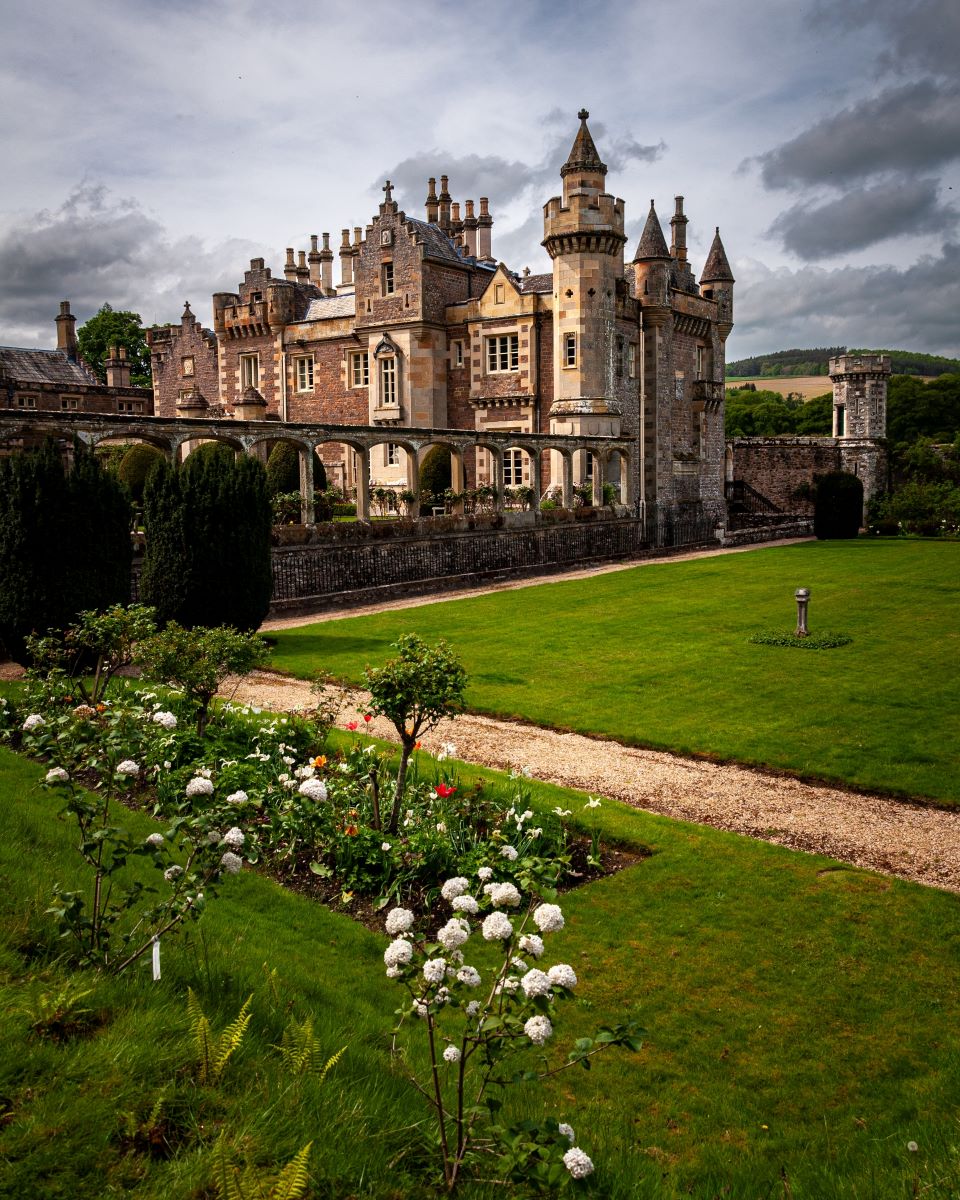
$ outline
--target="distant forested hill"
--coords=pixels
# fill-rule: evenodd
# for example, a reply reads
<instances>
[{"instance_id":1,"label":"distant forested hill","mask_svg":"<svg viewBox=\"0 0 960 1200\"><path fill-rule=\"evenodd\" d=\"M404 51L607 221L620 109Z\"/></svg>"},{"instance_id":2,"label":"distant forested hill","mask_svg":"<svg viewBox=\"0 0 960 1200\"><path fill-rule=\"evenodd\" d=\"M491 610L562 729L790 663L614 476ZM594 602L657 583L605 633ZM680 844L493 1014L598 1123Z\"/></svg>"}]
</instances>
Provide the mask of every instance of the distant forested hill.
<instances>
[{"instance_id":1,"label":"distant forested hill","mask_svg":"<svg viewBox=\"0 0 960 1200\"><path fill-rule=\"evenodd\" d=\"M899 350L869 350L861 348L831 347L821 347L809 349L793 349L743 359L726 364L727 378L778 377L827 375L829 359L843 353L866 353L890 355L893 374L935 376L950 373L960 373L960 359L949 358Z\"/></svg>"}]
</instances>

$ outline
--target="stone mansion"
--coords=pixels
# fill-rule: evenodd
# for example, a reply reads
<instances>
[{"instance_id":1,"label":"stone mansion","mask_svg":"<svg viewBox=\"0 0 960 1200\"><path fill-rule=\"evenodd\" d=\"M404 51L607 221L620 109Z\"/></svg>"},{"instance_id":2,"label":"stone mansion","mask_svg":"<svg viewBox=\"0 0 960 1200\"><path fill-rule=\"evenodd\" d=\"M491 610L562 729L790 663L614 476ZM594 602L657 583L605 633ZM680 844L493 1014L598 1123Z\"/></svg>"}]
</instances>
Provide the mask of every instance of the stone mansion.
<instances>
[{"instance_id":1,"label":"stone mansion","mask_svg":"<svg viewBox=\"0 0 960 1200\"><path fill-rule=\"evenodd\" d=\"M626 262L625 203L606 190L606 170L582 112L569 156L560 168L563 193L543 205L543 243L553 265L550 274L515 273L493 256L489 199L452 201L446 176L429 180L423 220L400 211L389 182L372 223L342 232L337 283L329 235L312 236L310 250L288 249L282 279L254 258L236 292L213 295L213 330L203 328L187 304L180 323L149 330L156 416L264 419L291 422L383 427L383 441L370 449L369 481L400 487L413 478L405 449L391 441L391 428L458 429L501 434L546 433L627 438L634 451L599 464L603 479L619 485L623 500L696 507L722 520L724 509L724 353L733 318L733 277L717 231L698 283L688 258L683 197L676 197L669 247L653 204L632 258ZM495 481L506 487L539 481L542 491L561 483L558 454L546 449L538 472L532 471L527 449L506 450L499 458L481 447L453 460L455 489ZM356 451L335 443L319 447L331 481L350 489L356 483ZM598 484L597 457L581 450L574 457L573 482Z\"/></svg>"}]
</instances>

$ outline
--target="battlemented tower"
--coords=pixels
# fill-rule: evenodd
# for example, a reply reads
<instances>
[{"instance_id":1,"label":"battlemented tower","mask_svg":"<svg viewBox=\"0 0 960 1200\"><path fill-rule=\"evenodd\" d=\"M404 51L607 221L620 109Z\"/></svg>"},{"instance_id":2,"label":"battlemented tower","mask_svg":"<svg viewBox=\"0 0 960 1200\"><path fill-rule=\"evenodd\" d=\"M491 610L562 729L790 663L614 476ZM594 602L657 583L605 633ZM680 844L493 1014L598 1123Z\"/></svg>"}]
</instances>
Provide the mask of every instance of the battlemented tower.
<instances>
[{"instance_id":1,"label":"battlemented tower","mask_svg":"<svg viewBox=\"0 0 960 1200\"><path fill-rule=\"evenodd\" d=\"M833 436L840 438L883 438L886 434L886 416L887 382L891 373L891 361L889 357L875 354L843 354L829 361L829 374L833 387Z\"/></svg>"}]
</instances>

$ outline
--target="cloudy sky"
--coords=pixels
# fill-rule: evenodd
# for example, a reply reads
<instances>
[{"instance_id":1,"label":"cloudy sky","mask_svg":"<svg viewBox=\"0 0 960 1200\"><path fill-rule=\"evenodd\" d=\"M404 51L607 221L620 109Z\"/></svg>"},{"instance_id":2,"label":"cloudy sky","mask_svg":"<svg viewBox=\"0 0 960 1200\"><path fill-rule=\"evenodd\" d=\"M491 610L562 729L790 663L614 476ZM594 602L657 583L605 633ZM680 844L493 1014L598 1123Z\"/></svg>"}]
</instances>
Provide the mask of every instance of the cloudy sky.
<instances>
[{"instance_id":1,"label":"cloudy sky","mask_svg":"<svg viewBox=\"0 0 960 1200\"><path fill-rule=\"evenodd\" d=\"M1 0L5 49L0 66L0 143L5 167L0 195L0 344L50 346L60 299L69 298L81 322L105 302L138 311L146 324L178 319L185 299L207 324L213 291L234 290L250 257L260 254L280 274L286 245L307 249L310 234L367 224L389 176L403 209L422 217L427 176L447 173L454 199L491 197L494 255L515 269L549 270L542 248L542 204L560 190L559 173L585 106L613 193L625 199L632 256L651 196L666 224L677 193L685 195L691 257L698 274L717 224L738 281L728 359L801 345L885 346L960 356L960 4L952 0L486 0L481 4L435 0L321 0L299 5L229 0Z\"/></svg>"}]
</instances>

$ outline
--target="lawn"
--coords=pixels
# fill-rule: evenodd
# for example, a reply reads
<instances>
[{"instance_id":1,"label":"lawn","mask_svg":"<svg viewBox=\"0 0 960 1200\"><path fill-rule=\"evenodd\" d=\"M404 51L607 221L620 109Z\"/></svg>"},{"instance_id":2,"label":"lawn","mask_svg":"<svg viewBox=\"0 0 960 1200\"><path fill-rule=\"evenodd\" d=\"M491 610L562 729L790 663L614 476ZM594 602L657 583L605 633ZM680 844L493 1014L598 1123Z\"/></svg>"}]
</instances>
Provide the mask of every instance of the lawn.
<instances>
[{"instance_id":1,"label":"lawn","mask_svg":"<svg viewBox=\"0 0 960 1200\"><path fill-rule=\"evenodd\" d=\"M607 836L653 852L635 867L561 897L568 924L550 948L581 977L575 1001L564 1009L550 1053L559 1062L574 1037L635 1014L645 1025L645 1048L637 1055L615 1051L588 1072L556 1076L545 1095L528 1090L516 1110L534 1118L548 1111L571 1123L598 1167L590 1193L619 1200L638 1196L884 1200L916 1195L945 1200L960 1193L960 910L955 896L883 878L724 833L670 821L606 801L597 814ZM73 880L70 830L56 818L57 798L37 786L41 768L0 749L0 798L7 834L0 844L0 1195L80 1199L121 1195L168 1200L211 1197L212 1148L223 1132L233 1162L275 1167L312 1139L310 1196L400 1198L433 1194L423 1180L429 1148L422 1105L390 1061L388 1032L399 993L382 975L383 938L249 871L229 880L199 927L164 946L162 980L153 984L147 967L115 981L86 973L72 978L96 1018L82 1035L54 1039L29 1032L31 1020L67 978L44 913L51 883ZM220 1029L254 993L251 1029L218 1088L197 1085L186 1013L188 985ZM324 1055L348 1047L326 1080L290 1076L275 1049L291 1019L313 1018ZM170 1157L150 1152L149 1129L157 1102L176 1144ZM534 806L582 808L585 797L537 783ZM470 1185L465 1197L503 1196L503 1186ZM130 814L129 825L144 833L154 827L145 815Z\"/></svg>"},{"instance_id":2,"label":"lawn","mask_svg":"<svg viewBox=\"0 0 960 1200\"><path fill-rule=\"evenodd\" d=\"M472 709L648 746L773 767L808 776L954 804L960 803L960 603L960 543L898 540L812 543L691 561L658 563L582 580L561 581L474 598L299 627L277 633L272 662L280 670L307 677L319 671L361 683L364 665L384 662L397 635L412 630L431 641L444 636L459 653L469 674L467 701ZM749 644L750 634L760 629L792 630L795 623L794 590L809 586L811 631L839 631L853 637L848 646L817 652Z\"/></svg>"}]
</instances>

